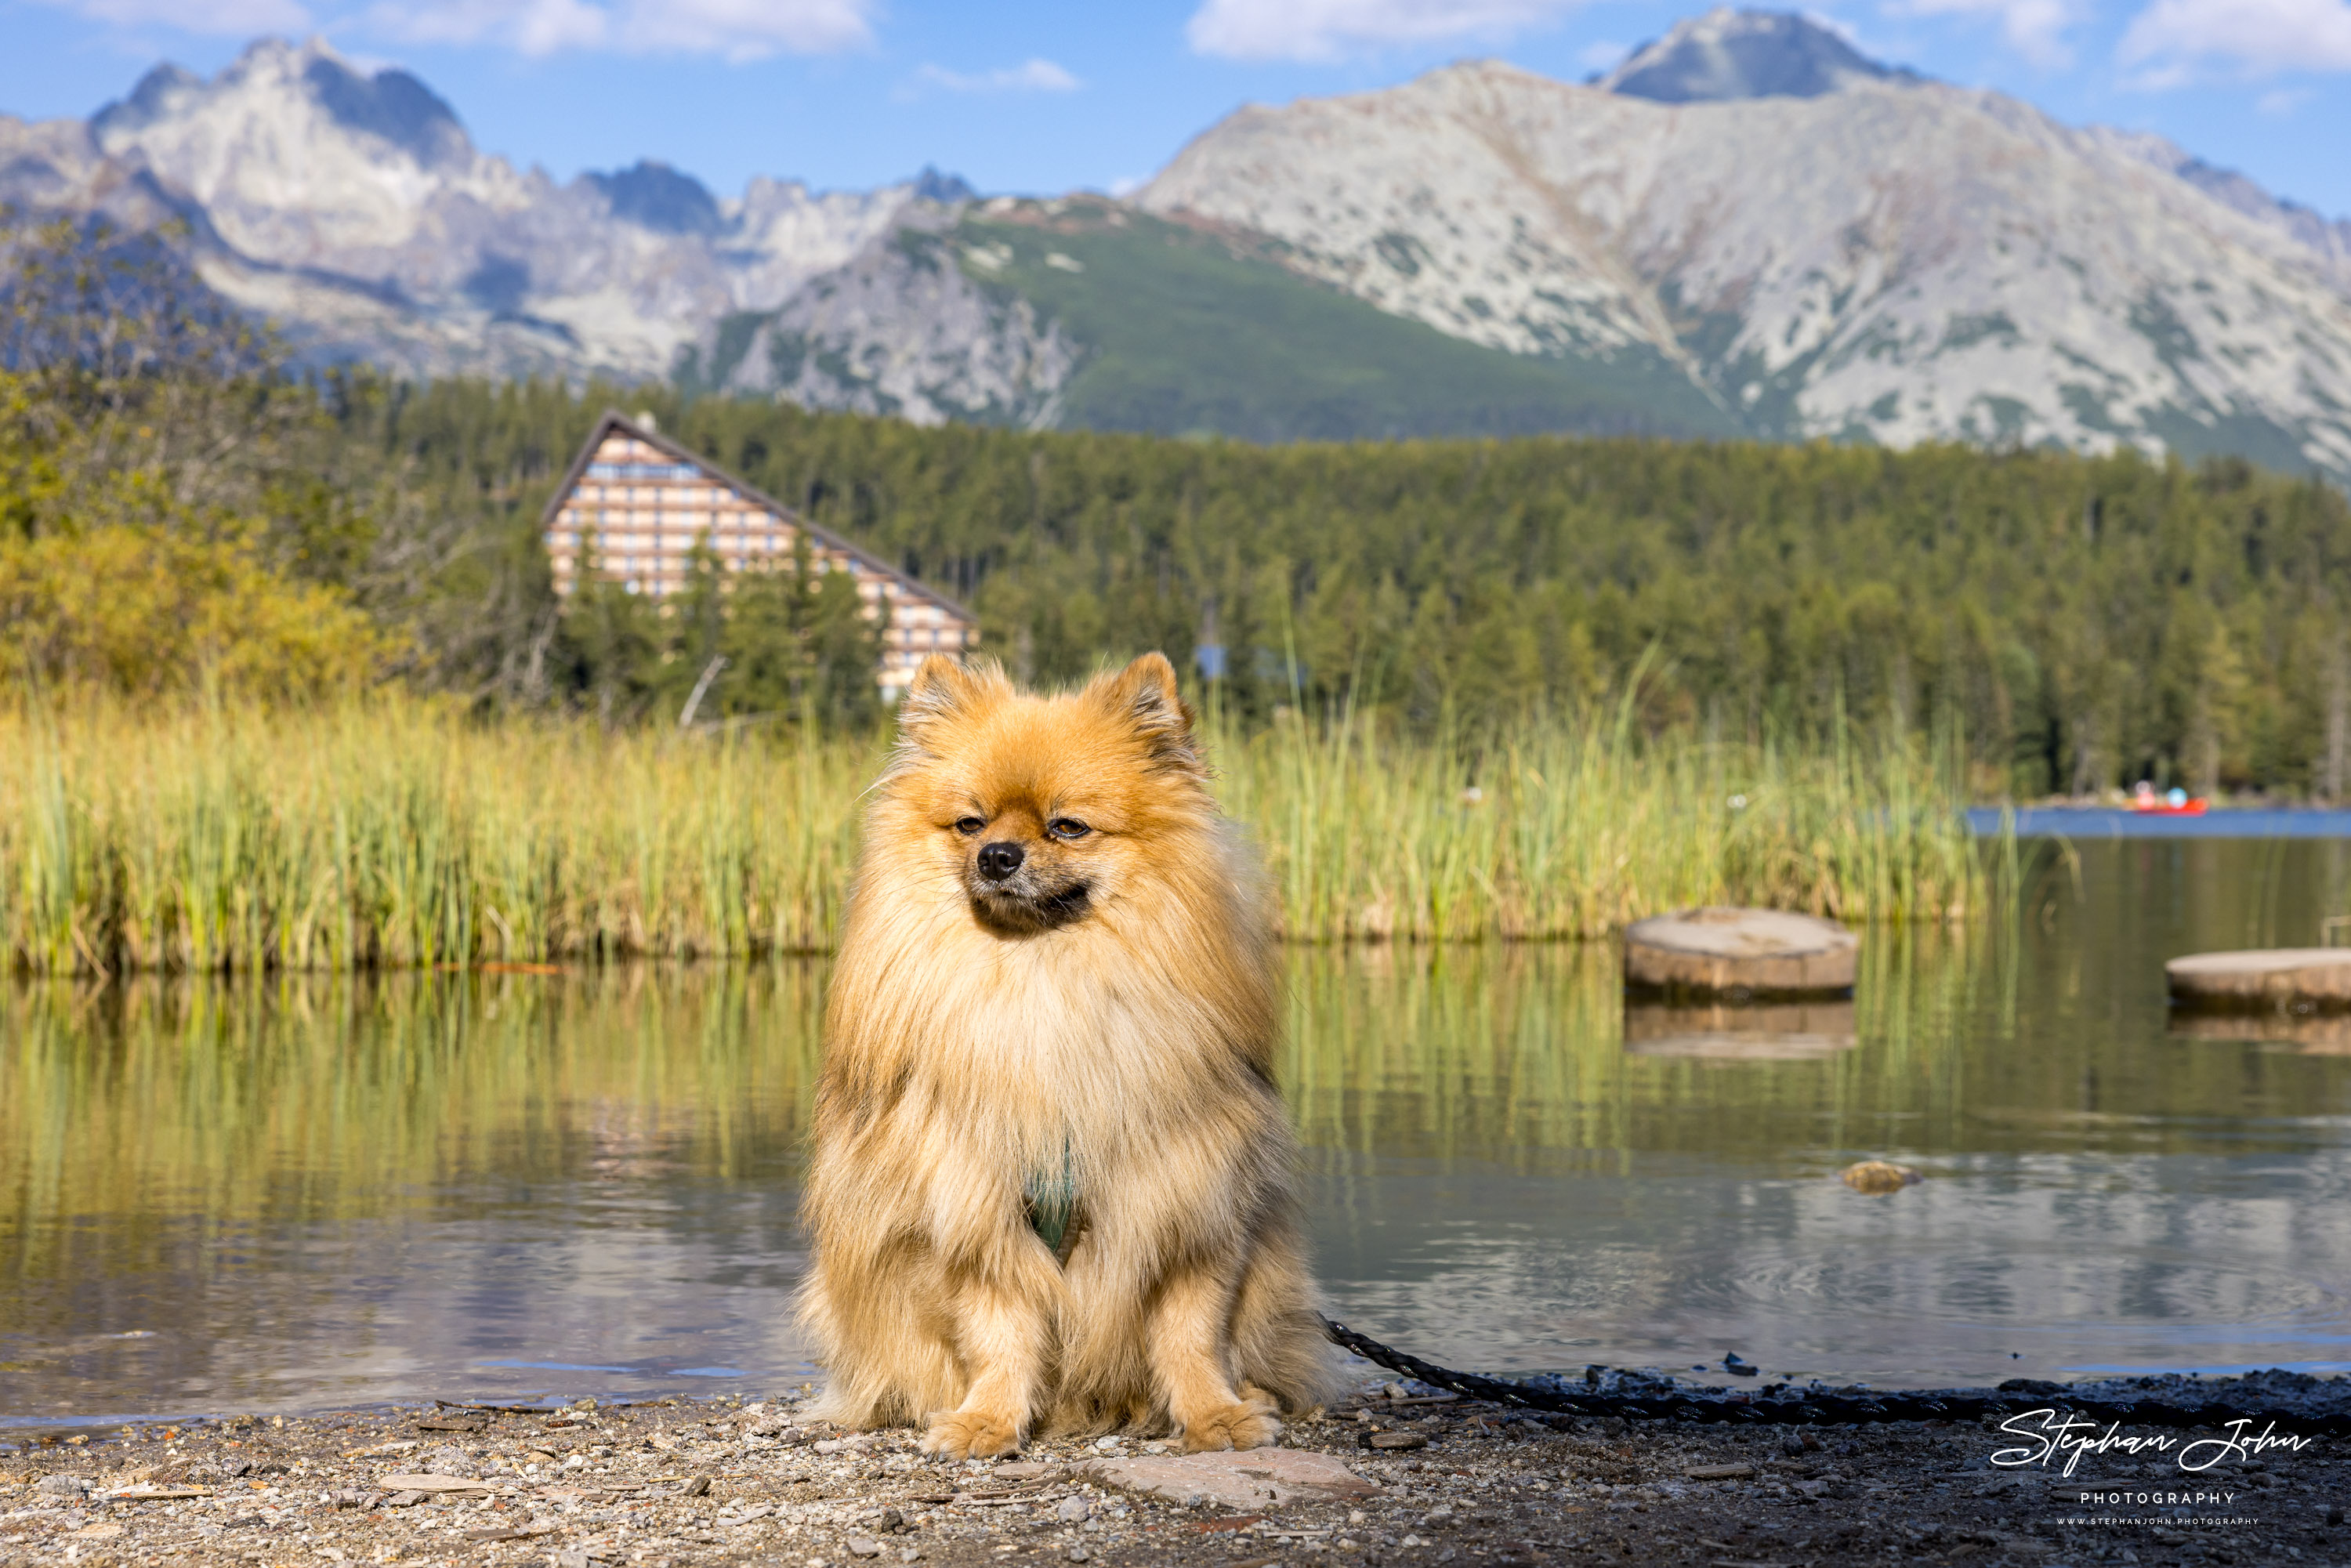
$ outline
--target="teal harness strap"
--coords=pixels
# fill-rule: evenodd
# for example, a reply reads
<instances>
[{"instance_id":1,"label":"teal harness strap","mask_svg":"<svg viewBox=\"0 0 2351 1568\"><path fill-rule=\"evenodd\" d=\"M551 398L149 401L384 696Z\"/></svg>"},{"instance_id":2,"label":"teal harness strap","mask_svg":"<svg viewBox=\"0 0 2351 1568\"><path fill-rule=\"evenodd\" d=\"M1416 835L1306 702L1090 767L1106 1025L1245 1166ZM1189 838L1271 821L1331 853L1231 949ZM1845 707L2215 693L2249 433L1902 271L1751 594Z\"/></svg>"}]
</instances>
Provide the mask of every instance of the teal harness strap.
<instances>
[{"instance_id":1,"label":"teal harness strap","mask_svg":"<svg viewBox=\"0 0 2351 1568\"><path fill-rule=\"evenodd\" d=\"M1066 1260L1068 1248L1075 1242L1071 1231L1076 1214L1078 1197L1072 1151L1065 1141L1061 1168L1058 1176L1033 1172L1024 1179L1024 1197L1029 1226L1059 1260Z\"/></svg>"}]
</instances>

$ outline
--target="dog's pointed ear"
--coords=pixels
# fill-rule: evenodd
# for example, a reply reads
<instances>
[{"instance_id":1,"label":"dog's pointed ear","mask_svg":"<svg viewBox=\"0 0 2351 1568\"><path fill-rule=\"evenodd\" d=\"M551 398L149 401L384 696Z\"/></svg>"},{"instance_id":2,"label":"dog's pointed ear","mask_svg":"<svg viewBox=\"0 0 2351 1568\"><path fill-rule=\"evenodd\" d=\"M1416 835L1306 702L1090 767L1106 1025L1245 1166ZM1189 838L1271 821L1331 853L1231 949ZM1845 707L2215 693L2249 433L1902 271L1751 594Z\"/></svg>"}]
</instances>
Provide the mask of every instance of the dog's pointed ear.
<instances>
[{"instance_id":1,"label":"dog's pointed ear","mask_svg":"<svg viewBox=\"0 0 2351 1568\"><path fill-rule=\"evenodd\" d=\"M945 654L932 653L919 665L904 692L898 709L898 727L901 742L920 748L925 737L937 727L977 709L1006 685L1000 671L989 664L971 668Z\"/></svg>"},{"instance_id":2,"label":"dog's pointed ear","mask_svg":"<svg viewBox=\"0 0 2351 1568\"><path fill-rule=\"evenodd\" d=\"M1196 774L1201 768L1194 730L1196 715L1179 695L1175 669L1163 653L1154 652L1137 657L1121 671L1103 674L1088 685L1085 695L1129 727L1145 744L1155 762Z\"/></svg>"}]
</instances>

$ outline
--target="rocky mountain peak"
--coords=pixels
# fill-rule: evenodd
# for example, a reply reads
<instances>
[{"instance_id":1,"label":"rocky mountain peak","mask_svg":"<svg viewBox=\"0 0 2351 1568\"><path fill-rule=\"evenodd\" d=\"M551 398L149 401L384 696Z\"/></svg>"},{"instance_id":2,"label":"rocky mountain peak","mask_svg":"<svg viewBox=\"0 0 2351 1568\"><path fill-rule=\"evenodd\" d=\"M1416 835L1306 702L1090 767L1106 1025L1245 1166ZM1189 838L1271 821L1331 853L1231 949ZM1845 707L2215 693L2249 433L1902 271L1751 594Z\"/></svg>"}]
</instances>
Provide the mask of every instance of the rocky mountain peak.
<instances>
[{"instance_id":1,"label":"rocky mountain peak","mask_svg":"<svg viewBox=\"0 0 2351 1568\"><path fill-rule=\"evenodd\" d=\"M590 172L584 178L606 197L614 216L653 232L682 235L714 235L726 226L716 200L699 181L658 161L644 160L629 169L611 173Z\"/></svg>"},{"instance_id":2,"label":"rocky mountain peak","mask_svg":"<svg viewBox=\"0 0 2351 1568\"><path fill-rule=\"evenodd\" d=\"M1917 80L1916 74L1869 59L1831 29L1801 14L1734 9L1725 6L1679 23L1663 38L1643 45L1614 70L1597 78L1594 84L1614 93L1670 103L1731 100L1772 97L1813 98L1867 80Z\"/></svg>"},{"instance_id":3,"label":"rocky mountain peak","mask_svg":"<svg viewBox=\"0 0 2351 1568\"><path fill-rule=\"evenodd\" d=\"M162 66L92 124L0 120L0 202L52 214L107 212L138 228L172 212L193 219L192 257L206 283L241 308L277 320L317 360L362 355L402 372L658 376L688 364L702 384L925 419L960 418L1337 435L1597 427L1909 443L1930 440L2243 454L2282 466L2351 476L2351 230L2148 134L2069 126L2001 94L1942 87L1867 58L1825 26L1795 15L1722 9L1680 24L1593 87L1566 85L1500 62L1464 62L1383 91L1237 110L1088 231L1065 202L974 204L968 184L936 170L872 191L821 191L763 176L725 201L684 172L651 161L563 184L475 150L450 108L407 72L359 68L319 43L263 42L211 80ZM1269 338L1244 395L1222 359L1169 373L1162 348L1200 308ZM1193 375L1175 402L1113 389ZM1358 400L1356 369L1391 391Z\"/></svg>"},{"instance_id":4,"label":"rocky mountain peak","mask_svg":"<svg viewBox=\"0 0 2351 1568\"><path fill-rule=\"evenodd\" d=\"M942 172L935 165L926 165L913 181L912 193L916 199L948 204L977 200L977 192L961 176Z\"/></svg>"},{"instance_id":5,"label":"rocky mountain peak","mask_svg":"<svg viewBox=\"0 0 2351 1568\"><path fill-rule=\"evenodd\" d=\"M110 127L129 128L146 123L171 112L174 105L203 88L203 79L176 63L165 62L155 66L141 78L127 99L108 104L91 120L93 130L101 133Z\"/></svg>"},{"instance_id":6,"label":"rocky mountain peak","mask_svg":"<svg viewBox=\"0 0 2351 1568\"><path fill-rule=\"evenodd\" d=\"M471 145L452 107L408 71L388 68L365 76L321 47L303 67L302 78L321 107L343 128L375 135L408 151L427 165L470 156Z\"/></svg>"},{"instance_id":7,"label":"rocky mountain peak","mask_svg":"<svg viewBox=\"0 0 2351 1568\"><path fill-rule=\"evenodd\" d=\"M90 121L92 132L110 153L180 144L198 126L204 141L246 141L270 129L282 131L319 120L405 153L422 166L464 165L473 159L473 148L454 110L414 75L392 67L370 73L344 58L321 38L300 43L274 38L257 41L210 82L173 64L160 65L147 74L128 99L104 107Z\"/></svg>"}]
</instances>

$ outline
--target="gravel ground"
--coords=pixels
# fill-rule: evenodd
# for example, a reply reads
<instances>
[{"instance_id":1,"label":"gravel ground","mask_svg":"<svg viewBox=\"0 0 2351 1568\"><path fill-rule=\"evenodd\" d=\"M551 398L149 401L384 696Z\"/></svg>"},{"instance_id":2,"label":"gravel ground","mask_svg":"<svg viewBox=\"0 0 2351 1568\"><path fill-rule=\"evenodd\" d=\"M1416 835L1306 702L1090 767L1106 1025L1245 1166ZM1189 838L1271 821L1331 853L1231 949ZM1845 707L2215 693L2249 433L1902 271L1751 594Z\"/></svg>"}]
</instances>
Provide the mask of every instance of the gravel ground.
<instances>
[{"instance_id":1,"label":"gravel ground","mask_svg":"<svg viewBox=\"0 0 2351 1568\"><path fill-rule=\"evenodd\" d=\"M2181 1472L2176 1449L2203 1434L2122 1433L2172 1441L2174 1452L2112 1448L2083 1456L2075 1474L1993 1468L1990 1455L2018 1441L1977 1426L1908 1424L1804 1430L1526 1418L1407 1385L1374 1385L1284 1435L1285 1447L1329 1456L1378 1489L1364 1497L1305 1492L1256 1507L1228 1500L1240 1456L1199 1456L1179 1471L1222 1478L1228 1499L1135 1491L1141 1460L1166 1448L1134 1438L1037 1442L1020 1460L941 1466L917 1454L912 1431L849 1435L796 1418L799 1392L757 1402L679 1400L556 1411L388 1410L129 1429L101 1437L38 1437L0 1456L0 1563L329 1563L622 1565L1068 1563L1140 1564L1698 1563L1715 1567L1899 1562L1990 1563L2335 1563L2351 1561L2343 1510L2351 1479L2338 1440L2230 1458L2198 1475ZM2241 1388L2206 1378L2191 1385L2205 1399L2308 1394L2307 1380ZM2346 1385L2311 1385L2339 1400Z\"/></svg>"}]
</instances>

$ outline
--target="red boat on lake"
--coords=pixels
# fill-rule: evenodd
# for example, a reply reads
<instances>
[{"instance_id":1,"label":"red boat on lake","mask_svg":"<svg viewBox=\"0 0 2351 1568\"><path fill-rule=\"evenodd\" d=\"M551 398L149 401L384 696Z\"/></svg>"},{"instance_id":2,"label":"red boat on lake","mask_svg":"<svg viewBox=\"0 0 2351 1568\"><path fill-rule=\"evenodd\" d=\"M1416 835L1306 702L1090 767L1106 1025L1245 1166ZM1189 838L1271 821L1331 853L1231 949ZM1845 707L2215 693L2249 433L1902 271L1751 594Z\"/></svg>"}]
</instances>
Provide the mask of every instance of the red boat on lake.
<instances>
[{"instance_id":1,"label":"red boat on lake","mask_svg":"<svg viewBox=\"0 0 2351 1568\"><path fill-rule=\"evenodd\" d=\"M2150 782L2141 781L2136 788L2130 809L2137 812L2160 816L2200 816L2207 812L2210 803L2205 798L2190 798L2184 789L2175 788L2165 794L2158 795Z\"/></svg>"}]
</instances>

